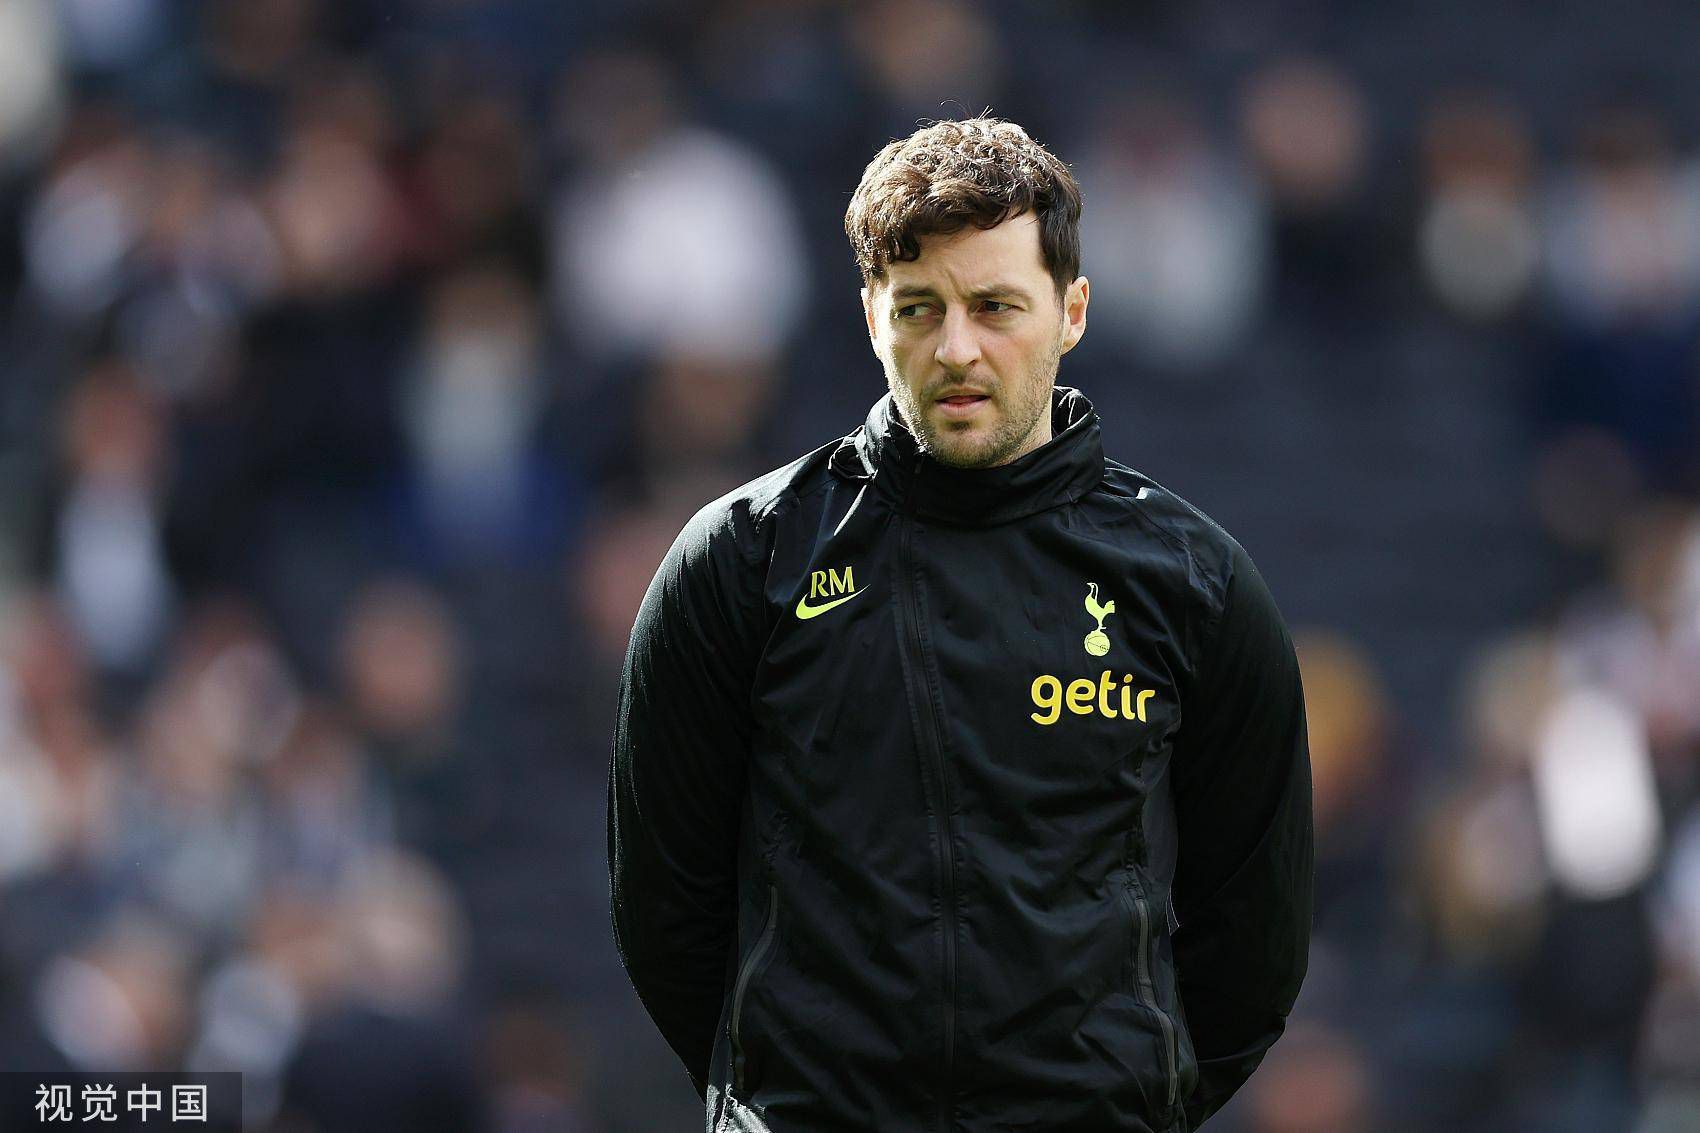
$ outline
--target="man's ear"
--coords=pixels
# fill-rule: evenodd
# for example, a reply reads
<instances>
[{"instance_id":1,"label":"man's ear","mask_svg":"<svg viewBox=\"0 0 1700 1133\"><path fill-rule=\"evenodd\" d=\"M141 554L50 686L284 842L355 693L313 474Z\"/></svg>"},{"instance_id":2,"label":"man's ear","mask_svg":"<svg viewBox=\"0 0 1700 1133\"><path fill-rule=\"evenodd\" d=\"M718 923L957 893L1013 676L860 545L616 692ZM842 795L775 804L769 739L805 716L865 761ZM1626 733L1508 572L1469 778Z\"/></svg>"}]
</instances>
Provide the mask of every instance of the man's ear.
<instances>
[{"instance_id":1,"label":"man's ear","mask_svg":"<svg viewBox=\"0 0 1700 1133\"><path fill-rule=\"evenodd\" d=\"M1089 280L1081 275L1070 284L1064 296L1063 311L1065 327L1062 350L1065 354L1074 347L1084 335L1086 327L1086 313L1089 302Z\"/></svg>"},{"instance_id":2,"label":"man's ear","mask_svg":"<svg viewBox=\"0 0 1700 1133\"><path fill-rule=\"evenodd\" d=\"M871 341L876 338L875 327L875 320L872 303L873 298L869 288L865 286L860 289L860 293L868 332Z\"/></svg>"}]
</instances>

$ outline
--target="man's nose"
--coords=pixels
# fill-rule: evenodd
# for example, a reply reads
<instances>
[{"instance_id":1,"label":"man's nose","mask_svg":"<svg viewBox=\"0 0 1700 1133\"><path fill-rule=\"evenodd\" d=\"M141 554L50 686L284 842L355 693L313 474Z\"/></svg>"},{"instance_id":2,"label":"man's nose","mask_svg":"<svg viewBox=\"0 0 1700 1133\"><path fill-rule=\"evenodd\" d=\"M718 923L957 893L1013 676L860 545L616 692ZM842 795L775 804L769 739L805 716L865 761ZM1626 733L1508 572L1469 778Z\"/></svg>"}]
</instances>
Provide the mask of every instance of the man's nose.
<instances>
[{"instance_id":1,"label":"man's nose","mask_svg":"<svg viewBox=\"0 0 1700 1133\"><path fill-rule=\"evenodd\" d=\"M942 323L935 359L942 367L954 373L960 373L979 360L980 353L976 329L966 312L959 309L947 312Z\"/></svg>"}]
</instances>

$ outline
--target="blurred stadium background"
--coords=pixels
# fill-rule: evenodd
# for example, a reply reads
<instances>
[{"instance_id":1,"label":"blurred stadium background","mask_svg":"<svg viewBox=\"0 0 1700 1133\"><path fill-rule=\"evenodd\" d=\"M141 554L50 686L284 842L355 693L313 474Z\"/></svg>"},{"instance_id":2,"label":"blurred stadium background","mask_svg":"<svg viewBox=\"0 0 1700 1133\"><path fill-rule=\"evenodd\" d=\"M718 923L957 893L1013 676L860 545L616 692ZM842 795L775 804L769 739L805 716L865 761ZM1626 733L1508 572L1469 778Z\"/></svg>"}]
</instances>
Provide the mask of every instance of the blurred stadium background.
<instances>
[{"instance_id":1,"label":"blurred stadium background","mask_svg":"<svg viewBox=\"0 0 1700 1133\"><path fill-rule=\"evenodd\" d=\"M1054 3L527 0L0 0L0 1067L243 1069L255 1129L642 1133L699 1128L698 1106L619 970L608 930L602 806L617 667L638 599L678 524L702 501L851 429L884 387L866 343L840 217L865 160L920 119L991 110L1020 121L1075 167L1084 187L1092 331L1061 372L1100 406L1109 450L1208 510L1253 551L1301 639L1315 762L1319 897L1312 971L1286 1040L1213 1128L1228 1133L1700 1130L1700 86L1693 81L1700 26L1691 3Z\"/></svg>"}]
</instances>

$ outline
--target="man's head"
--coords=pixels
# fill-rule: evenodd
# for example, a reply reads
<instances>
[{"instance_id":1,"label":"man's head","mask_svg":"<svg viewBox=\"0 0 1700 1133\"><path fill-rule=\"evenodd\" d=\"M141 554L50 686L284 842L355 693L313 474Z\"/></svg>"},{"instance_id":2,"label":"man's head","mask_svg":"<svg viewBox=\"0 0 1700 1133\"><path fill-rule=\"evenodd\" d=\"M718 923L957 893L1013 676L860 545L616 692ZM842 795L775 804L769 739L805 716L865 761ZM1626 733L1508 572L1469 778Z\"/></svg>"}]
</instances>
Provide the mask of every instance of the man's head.
<instances>
[{"instance_id":1,"label":"man's head","mask_svg":"<svg viewBox=\"0 0 1700 1133\"><path fill-rule=\"evenodd\" d=\"M1084 335L1089 281L1078 275L1080 192L1066 167L1012 122L979 118L935 123L885 147L867 167L846 214L846 229L863 276L862 302L873 347L884 367L895 404L921 447L942 462L964 468L1005 464L1050 440L1050 397L1060 358Z\"/></svg>"}]
</instances>

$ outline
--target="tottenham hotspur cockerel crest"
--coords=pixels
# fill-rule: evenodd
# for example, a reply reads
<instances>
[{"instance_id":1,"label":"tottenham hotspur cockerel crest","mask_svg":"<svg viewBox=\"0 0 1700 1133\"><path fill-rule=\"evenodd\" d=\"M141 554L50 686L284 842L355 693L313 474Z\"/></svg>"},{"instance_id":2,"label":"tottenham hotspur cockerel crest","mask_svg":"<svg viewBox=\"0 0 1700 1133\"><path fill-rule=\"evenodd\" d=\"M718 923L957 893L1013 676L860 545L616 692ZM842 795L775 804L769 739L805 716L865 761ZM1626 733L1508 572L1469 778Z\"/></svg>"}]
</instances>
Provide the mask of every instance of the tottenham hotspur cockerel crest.
<instances>
[{"instance_id":1,"label":"tottenham hotspur cockerel crest","mask_svg":"<svg viewBox=\"0 0 1700 1133\"><path fill-rule=\"evenodd\" d=\"M1110 648L1110 640L1104 629L1104 619L1115 612L1116 606L1113 600L1101 604L1098 600L1099 586L1095 583L1089 583L1089 592L1085 600L1085 609L1096 621L1096 628L1087 634L1084 640L1084 648L1091 656L1100 657L1106 655Z\"/></svg>"}]
</instances>

